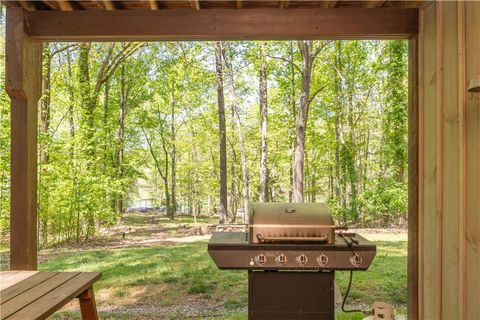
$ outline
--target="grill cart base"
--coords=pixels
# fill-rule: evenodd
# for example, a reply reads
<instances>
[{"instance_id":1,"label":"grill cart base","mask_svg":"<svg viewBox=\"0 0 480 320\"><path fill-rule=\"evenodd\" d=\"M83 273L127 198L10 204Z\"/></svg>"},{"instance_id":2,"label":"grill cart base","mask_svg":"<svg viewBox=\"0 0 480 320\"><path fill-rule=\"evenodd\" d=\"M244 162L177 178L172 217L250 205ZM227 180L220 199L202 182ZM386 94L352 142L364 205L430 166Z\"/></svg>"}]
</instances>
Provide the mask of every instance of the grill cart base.
<instances>
[{"instance_id":1,"label":"grill cart base","mask_svg":"<svg viewBox=\"0 0 480 320\"><path fill-rule=\"evenodd\" d=\"M248 273L249 311L249 320L294 320L334 320L334 271L326 272L319 271L315 272L281 271L254 271L250 270Z\"/></svg>"}]
</instances>

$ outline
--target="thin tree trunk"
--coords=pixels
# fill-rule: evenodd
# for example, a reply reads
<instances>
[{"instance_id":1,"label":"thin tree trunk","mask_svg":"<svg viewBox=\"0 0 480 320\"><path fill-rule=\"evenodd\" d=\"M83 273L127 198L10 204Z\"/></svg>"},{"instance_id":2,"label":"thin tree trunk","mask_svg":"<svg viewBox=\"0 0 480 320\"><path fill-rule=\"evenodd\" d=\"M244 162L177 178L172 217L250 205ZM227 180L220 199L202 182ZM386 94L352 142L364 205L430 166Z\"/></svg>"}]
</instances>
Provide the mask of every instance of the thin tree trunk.
<instances>
[{"instance_id":1,"label":"thin tree trunk","mask_svg":"<svg viewBox=\"0 0 480 320\"><path fill-rule=\"evenodd\" d=\"M51 61L52 57L49 44L45 43L43 47L42 94L40 101L40 133L44 139L40 141L44 143L39 147L39 179L40 191L42 196L40 206L41 211L43 214L39 215L39 225L41 228L41 233L38 234L42 236L42 243L48 243L48 226L49 190L48 185L42 182L42 180L46 172L44 167L48 165L50 156L48 147L49 141L45 139L49 136L50 122L51 118L50 114L51 94Z\"/></svg>"},{"instance_id":2,"label":"thin tree trunk","mask_svg":"<svg viewBox=\"0 0 480 320\"><path fill-rule=\"evenodd\" d=\"M171 186L170 184L171 191L171 204L172 206L170 219L174 219L176 212L177 207L176 190L176 133L176 129L175 106L175 102L173 102L171 112L171 151Z\"/></svg>"},{"instance_id":3,"label":"thin tree trunk","mask_svg":"<svg viewBox=\"0 0 480 320\"><path fill-rule=\"evenodd\" d=\"M228 72L229 79L232 93L232 114L236 125L239 143L240 152L241 160L242 173L242 177L244 196L243 202L244 206L243 211L244 215L244 223L248 223L249 192L249 175L248 170L245 150L244 145L244 139L241 125L241 121L238 108L237 90L234 77L233 65L228 56L229 55L224 55L225 62Z\"/></svg>"},{"instance_id":4,"label":"thin tree trunk","mask_svg":"<svg viewBox=\"0 0 480 320\"><path fill-rule=\"evenodd\" d=\"M262 54L261 55L259 79L260 113L261 121L260 127L261 139L261 149L260 172L260 191L259 189L260 202L264 202L267 201L268 179L267 156L267 112L268 108L267 103L268 103L267 94L267 77L266 62L265 43L261 43L261 50Z\"/></svg>"},{"instance_id":5,"label":"thin tree trunk","mask_svg":"<svg viewBox=\"0 0 480 320\"><path fill-rule=\"evenodd\" d=\"M127 91L125 87L125 67L123 63L120 70L120 106L118 120L119 124L118 129L118 142L119 144L117 157L118 161L118 174L117 176L120 181L122 181L124 176L124 164L125 142L125 120L126 116L127 96ZM125 206L124 195L122 191L117 193L117 207L119 218L119 222L122 222L125 211Z\"/></svg>"},{"instance_id":6,"label":"thin tree trunk","mask_svg":"<svg viewBox=\"0 0 480 320\"><path fill-rule=\"evenodd\" d=\"M226 135L225 112L223 81L222 52L223 51L221 42L215 42L216 77L216 84L218 104L219 130L220 177L220 217L219 222L222 224L226 222L228 217L227 208L228 204L227 193L227 168L226 145Z\"/></svg>"},{"instance_id":7,"label":"thin tree trunk","mask_svg":"<svg viewBox=\"0 0 480 320\"><path fill-rule=\"evenodd\" d=\"M90 65L89 58L91 45L88 43L80 44L80 50L78 60L79 78L82 112L82 124L84 132L83 140L85 144L84 149L87 156L87 169L91 169L93 166L95 149L94 136L94 112L96 101L92 96L92 91L90 85ZM87 229L86 238L89 239L94 234L95 230L94 212L88 208L86 212L87 224Z\"/></svg>"},{"instance_id":8,"label":"thin tree trunk","mask_svg":"<svg viewBox=\"0 0 480 320\"><path fill-rule=\"evenodd\" d=\"M291 100L293 123L293 128L292 132L294 133L297 120L297 114L295 88L295 75L294 52L294 46L293 42L290 42L290 64L292 77L291 78ZM294 150L295 142L294 144L295 139L292 134L290 141L289 149L290 159L291 163L289 167L289 180L290 184L289 195L289 202L293 202L293 198L294 180L293 176L294 164Z\"/></svg>"},{"instance_id":9,"label":"thin tree trunk","mask_svg":"<svg viewBox=\"0 0 480 320\"><path fill-rule=\"evenodd\" d=\"M297 41L302 58L302 65L301 69L302 77L302 81L299 112L296 124L296 132L293 177L293 202L304 202L304 173L305 151L305 143L309 109L311 102L315 96L321 89L314 93L311 98L310 92L314 60L325 46L328 42L320 42L316 48L314 46L314 42L309 40L305 41Z\"/></svg>"},{"instance_id":10,"label":"thin tree trunk","mask_svg":"<svg viewBox=\"0 0 480 320\"><path fill-rule=\"evenodd\" d=\"M311 81L313 62L313 41L299 41L298 44L302 57L302 81L300 101L300 108L298 118L296 124L296 133L294 159L293 182L293 202L304 202L304 167L305 145L306 130L309 108L309 102Z\"/></svg>"}]
</instances>

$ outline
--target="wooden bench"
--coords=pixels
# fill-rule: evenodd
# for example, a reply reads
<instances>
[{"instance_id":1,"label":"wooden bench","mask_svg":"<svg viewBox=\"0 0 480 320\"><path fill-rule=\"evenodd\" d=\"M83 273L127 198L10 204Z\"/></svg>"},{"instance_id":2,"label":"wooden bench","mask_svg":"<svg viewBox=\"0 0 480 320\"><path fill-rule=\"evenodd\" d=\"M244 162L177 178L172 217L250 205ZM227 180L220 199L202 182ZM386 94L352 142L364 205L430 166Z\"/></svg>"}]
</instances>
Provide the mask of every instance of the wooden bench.
<instances>
[{"instance_id":1,"label":"wooden bench","mask_svg":"<svg viewBox=\"0 0 480 320\"><path fill-rule=\"evenodd\" d=\"M49 272L27 271L5 271L0 273L0 319L5 320L14 320L45 319L56 311L75 298L79 298L82 319L98 319L93 289L92 284L101 277L101 273L95 272Z\"/></svg>"}]
</instances>

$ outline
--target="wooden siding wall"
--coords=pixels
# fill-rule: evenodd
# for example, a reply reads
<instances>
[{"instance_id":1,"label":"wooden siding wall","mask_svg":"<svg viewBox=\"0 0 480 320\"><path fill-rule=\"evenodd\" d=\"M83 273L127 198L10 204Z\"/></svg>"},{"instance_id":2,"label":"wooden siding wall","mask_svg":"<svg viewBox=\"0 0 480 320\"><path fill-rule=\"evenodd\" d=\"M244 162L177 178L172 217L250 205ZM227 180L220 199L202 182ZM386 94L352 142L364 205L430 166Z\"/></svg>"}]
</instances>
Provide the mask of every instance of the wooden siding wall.
<instances>
[{"instance_id":1,"label":"wooden siding wall","mask_svg":"<svg viewBox=\"0 0 480 320\"><path fill-rule=\"evenodd\" d=\"M480 73L480 2L440 1L421 10L420 15L419 58L419 248L419 284L418 288L419 302L419 319L480 319L480 131L480 94L468 93L466 89L469 80Z\"/></svg>"}]
</instances>

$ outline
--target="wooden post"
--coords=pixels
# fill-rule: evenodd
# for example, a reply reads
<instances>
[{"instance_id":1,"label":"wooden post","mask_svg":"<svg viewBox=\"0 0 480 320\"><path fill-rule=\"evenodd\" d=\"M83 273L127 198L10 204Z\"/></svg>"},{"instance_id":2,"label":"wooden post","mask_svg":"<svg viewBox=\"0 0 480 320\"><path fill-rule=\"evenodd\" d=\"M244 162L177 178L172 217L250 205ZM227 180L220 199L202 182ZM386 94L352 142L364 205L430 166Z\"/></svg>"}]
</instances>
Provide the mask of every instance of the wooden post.
<instances>
[{"instance_id":1,"label":"wooden post","mask_svg":"<svg viewBox=\"0 0 480 320\"><path fill-rule=\"evenodd\" d=\"M10 270L35 270L37 266L37 106L41 90L41 42L31 41L25 32L24 15L23 9L9 6L7 10L6 31L6 89L11 99L11 169L10 250Z\"/></svg>"},{"instance_id":2,"label":"wooden post","mask_svg":"<svg viewBox=\"0 0 480 320\"><path fill-rule=\"evenodd\" d=\"M94 294L93 287L90 287L78 296L79 300L82 317L82 319L87 320L97 320L98 318L97 310L96 305Z\"/></svg>"}]
</instances>

